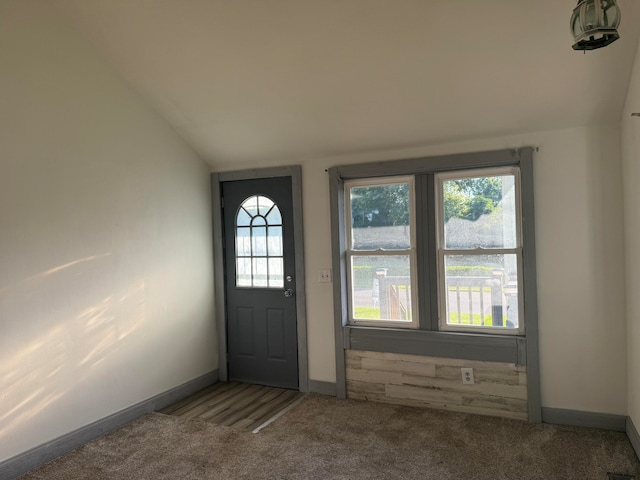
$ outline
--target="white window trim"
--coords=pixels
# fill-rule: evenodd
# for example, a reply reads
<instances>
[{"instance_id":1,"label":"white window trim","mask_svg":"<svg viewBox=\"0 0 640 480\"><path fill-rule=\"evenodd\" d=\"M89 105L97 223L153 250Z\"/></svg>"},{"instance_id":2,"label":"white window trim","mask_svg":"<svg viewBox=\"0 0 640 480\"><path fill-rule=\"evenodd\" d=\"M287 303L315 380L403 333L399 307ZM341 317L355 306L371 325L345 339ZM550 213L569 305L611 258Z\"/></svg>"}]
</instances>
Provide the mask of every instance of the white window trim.
<instances>
[{"instance_id":1,"label":"white window trim","mask_svg":"<svg viewBox=\"0 0 640 480\"><path fill-rule=\"evenodd\" d=\"M436 229L437 280L438 296L438 321L439 331L484 334L511 335L521 335L525 334L524 305L524 292L522 210L522 198L520 168L515 166L493 167L478 169L442 172L435 175ZM444 262L444 256L449 255L490 255L493 254L515 254L517 259L518 303L518 328L482 326L465 326L446 324L446 297L447 293ZM444 210L442 185L445 180L493 176L514 175L516 226L516 248L488 249L481 248L472 250L446 249L444 245Z\"/></svg>"},{"instance_id":2,"label":"white window trim","mask_svg":"<svg viewBox=\"0 0 640 480\"><path fill-rule=\"evenodd\" d=\"M345 213L345 220L346 240L345 252L347 271L347 290L348 324L354 326L366 326L386 328L410 328L417 329L420 323L419 318L417 273L416 224L415 217L417 213L415 199L415 176L393 176L368 179L349 180L344 182L344 189L345 199L344 203ZM351 201L349 192L352 187L409 184L409 222L411 249L398 250L387 250L383 249L373 250L353 250L352 235ZM411 321L404 321L366 320L353 318L353 299L352 260L353 256L408 256L410 266L411 304Z\"/></svg>"}]
</instances>

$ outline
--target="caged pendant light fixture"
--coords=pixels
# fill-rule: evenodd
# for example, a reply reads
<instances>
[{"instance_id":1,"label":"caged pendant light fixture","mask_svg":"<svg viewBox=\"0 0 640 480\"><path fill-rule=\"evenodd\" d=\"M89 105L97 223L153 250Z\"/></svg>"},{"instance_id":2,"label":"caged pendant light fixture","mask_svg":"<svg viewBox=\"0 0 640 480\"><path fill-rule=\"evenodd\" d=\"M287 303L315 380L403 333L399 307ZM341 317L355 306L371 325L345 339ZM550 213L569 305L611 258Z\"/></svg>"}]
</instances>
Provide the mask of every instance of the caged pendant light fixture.
<instances>
[{"instance_id":1,"label":"caged pendant light fixture","mask_svg":"<svg viewBox=\"0 0 640 480\"><path fill-rule=\"evenodd\" d=\"M615 0L579 0L577 5L573 11L570 22L570 26L575 42L572 47L575 50L592 50L607 46L619 38L617 30L620 23L620 10Z\"/></svg>"}]
</instances>

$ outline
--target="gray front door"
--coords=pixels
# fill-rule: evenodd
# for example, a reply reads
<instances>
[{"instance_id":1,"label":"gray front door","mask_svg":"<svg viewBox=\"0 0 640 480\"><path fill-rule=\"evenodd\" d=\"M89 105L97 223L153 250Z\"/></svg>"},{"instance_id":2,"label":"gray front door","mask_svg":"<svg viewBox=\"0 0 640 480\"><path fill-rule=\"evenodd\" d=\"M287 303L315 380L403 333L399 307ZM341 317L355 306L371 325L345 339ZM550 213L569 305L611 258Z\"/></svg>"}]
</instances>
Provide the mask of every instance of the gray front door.
<instances>
[{"instance_id":1,"label":"gray front door","mask_svg":"<svg viewBox=\"0 0 640 480\"><path fill-rule=\"evenodd\" d=\"M291 177L276 177L263 179L224 182L222 186L225 245L225 257L227 324L228 378L232 380L294 389L298 389L298 367L294 240Z\"/></svg>"}]
</instances>

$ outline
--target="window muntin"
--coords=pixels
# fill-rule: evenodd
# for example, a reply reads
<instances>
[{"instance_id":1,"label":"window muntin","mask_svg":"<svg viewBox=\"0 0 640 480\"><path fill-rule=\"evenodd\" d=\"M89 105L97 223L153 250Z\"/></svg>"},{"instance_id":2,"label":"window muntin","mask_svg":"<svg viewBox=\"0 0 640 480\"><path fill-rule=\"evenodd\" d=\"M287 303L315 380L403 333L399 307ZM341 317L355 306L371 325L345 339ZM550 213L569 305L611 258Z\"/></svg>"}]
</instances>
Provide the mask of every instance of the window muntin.
<instances>
[{"instance_id":1,"label":"window muntin","mask_svg":"<svg viewBox=\"0 0 640 480\"><path fill-rule=\"evenodd\" d=\"M236 215L235 229L236 247L236 286L247 288L284 288L283 249L283 226L281 213L277 205L270 198L260 195L256 195L246 199L240 206Z\"/></svg>"},{"instance_id":2,"label":"window muntin","mask_svg":"<svg viewBox=\"0 0 640 480\"><path fill-rule=\"evenodd\" d=\"M347 232L347 255L349 294L349 320L351 324L364 325L417 327L418 321L417 311L416 266L414 204L414 177L394 177L371 180L345 182L345 200Z\"/></svg>"},{"instance_id":3,"label":"window muntin","mask_svg":"<svg viewBox=\"0 0 640 480\"><path fill-rule=\"evenodd\" d=\"M445 330L510 334L524 333L524 324L521 317L522 254L519 169L514 167L469 171L436 174L436 186L438 210L437 223L439 309L440 329Z\"/></svg>"}]
</instances>

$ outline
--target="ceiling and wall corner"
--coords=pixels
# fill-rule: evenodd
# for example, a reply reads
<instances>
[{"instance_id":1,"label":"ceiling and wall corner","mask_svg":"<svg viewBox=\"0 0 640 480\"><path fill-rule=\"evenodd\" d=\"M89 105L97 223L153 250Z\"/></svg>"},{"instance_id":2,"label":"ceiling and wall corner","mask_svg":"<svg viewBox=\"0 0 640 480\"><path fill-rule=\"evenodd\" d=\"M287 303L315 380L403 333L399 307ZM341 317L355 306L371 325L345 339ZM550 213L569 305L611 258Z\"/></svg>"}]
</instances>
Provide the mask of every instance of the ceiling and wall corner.
<instances>
[{"instance_id":1,"label":"ceiling and wall corner","mask_svg":"<svg viewBox=\"0 0 640 480\"><path fill-rule=\"evenodd\" d=\"M53 0L97 47L214 168L221 162L281 161L285 163L340 154L417 147L507 134L618 122L624 100L640 28L640 6L636 0L619 0L622 11L621 39L606 48L584 54L572 50L569 20L576 2L552 0L521 3L505 0L450 2L439 0L362 0L318 2L293 0L224 2L139 0L135 2L91 0Z\"/></svg>"},{"instance_id":2,"label":"ceiling and wall corner","mask_svg":"<svg viewBox=\"0 0 640 480\"><path fill-rule=\"evenodd\" d=\"M640 288L640 279L637 273L640 268L640 252L638 248L640 241L640 211L637 207L640 203L640 193L637 182L640 177L640 118L630 114L640 112L640 44L639 44L629 88L621 118L622 132L623 186L624 197L625 253L627 308L626 314L627 322L626 339L627 343L628 367L627 379L628 387L628 413L637 429L640 425L640 348L640 299L638 295Z\"/></svg>"}]
</instances>

